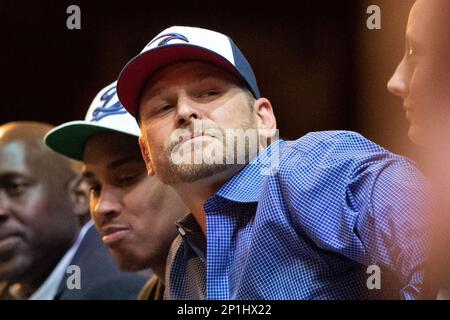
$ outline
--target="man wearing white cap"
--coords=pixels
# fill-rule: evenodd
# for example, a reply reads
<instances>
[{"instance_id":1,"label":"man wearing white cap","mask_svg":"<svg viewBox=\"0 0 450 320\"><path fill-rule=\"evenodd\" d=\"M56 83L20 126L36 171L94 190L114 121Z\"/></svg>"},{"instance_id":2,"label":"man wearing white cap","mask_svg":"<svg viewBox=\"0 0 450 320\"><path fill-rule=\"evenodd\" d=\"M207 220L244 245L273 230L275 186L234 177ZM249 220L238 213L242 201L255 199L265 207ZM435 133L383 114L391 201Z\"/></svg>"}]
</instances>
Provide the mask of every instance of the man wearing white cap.
<instances>
[{"instance_id":1,"label":"man wearing white cap","mask_svg":"<svg viewBox=\"0 0 450 320\"><path fill-rule=\"evenodd\" d=\"M178 223L180 234L171 249L166 272L166 299L206 298L211 299L352 299L393 298L414 299L420 294L427 239L422 224L424 189L425 182L416 168L406 159L391 153L355 133L340 131L310 133L294 142L277 139L276 120L269 100L261 97L252 68L242 53L229 37L213 31L189 27L172 27L161 32L133 59L123 68L118 80L118 95L125 108L138 119L141 130L140 144L149 175L156 175L164 182L173 186L192 212ZM373 281L371 270L378 270L379 281Z\"/></svg>"},{"instance_id":2,"label":"man wearing white cap","mask_svg":"<svg viewBox=\"0 0 450 320\"><path fill-rule=\"evenodd\" d=\"M139 131L136 121L121 105L116 94L116 83L114 82L101 90L94 99L87 113L84 121L74 121L63 124L50 131L45 139L46 144L54 150L73 159L84 162L83 174L91 189L90 200L91 215L104 241L123 270L134 271L151 268L154 274L140 295L140 299L155 299L162 298L166 258L171 244L176 235L175 221L183 216L187 210L173 189L163 184L156 177L147 177L145 166L141 156L137 139Z\"/></svg>"}]
</instances>

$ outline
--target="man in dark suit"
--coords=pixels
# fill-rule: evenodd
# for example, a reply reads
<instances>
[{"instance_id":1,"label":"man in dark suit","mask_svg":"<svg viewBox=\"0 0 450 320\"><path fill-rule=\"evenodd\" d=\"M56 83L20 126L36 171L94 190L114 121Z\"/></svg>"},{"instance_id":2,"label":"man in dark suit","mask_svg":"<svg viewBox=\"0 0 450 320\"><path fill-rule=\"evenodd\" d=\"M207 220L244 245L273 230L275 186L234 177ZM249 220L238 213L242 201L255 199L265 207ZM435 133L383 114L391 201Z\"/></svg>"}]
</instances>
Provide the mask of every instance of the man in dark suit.
<instances>
[{"instance_id":1,"label":"man in dark suit","mask_svg":"<svg viewBox=\"0 0 450 320\"><path fill-rule=\"evenodd\" d=\"M84 237L70 265L78 265L83 272L80 283L81 290L69 290L71 273L66 273L59 286L55 299L68 300L91 299L108 299L119 300L124 299L135 300L138 294L145 282L146 278L130 272L122 272L107 248L102 242L99 234L95 228L92 222L89 222L89 228Z\"/></svg>"},{"instance_id":2,"label":"man in dark suit","mask_svg":"<svg viewBox=\"0 0 450 320\"><path fill-rule=\"evenodd\" d=\"M120 272L108 250L102 244L99 236L88 217L88 190L79 173L80 165L53 152L44 145L42 139L51 128L48 124L30 122L15 122L0 126L0 299L36 299L40 300L63 299L135 299L139 290L145 282L145 278L134 274Z\"/></svg>"}]
</instances>

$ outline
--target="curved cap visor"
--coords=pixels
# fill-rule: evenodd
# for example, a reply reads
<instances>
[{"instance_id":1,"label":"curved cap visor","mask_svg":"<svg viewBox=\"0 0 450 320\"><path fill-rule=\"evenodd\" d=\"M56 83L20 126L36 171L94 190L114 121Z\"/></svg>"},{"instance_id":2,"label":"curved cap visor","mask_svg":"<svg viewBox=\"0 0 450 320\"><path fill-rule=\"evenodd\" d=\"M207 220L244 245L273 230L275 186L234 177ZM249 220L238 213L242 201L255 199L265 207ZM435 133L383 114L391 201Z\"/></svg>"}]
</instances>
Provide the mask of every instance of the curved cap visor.
<instances>
[{"instance_id":1,"label":"curved cap visor","mask_svg":"<svg viewBox=\"0 0 450 320\"><path fill-rule=\"evenodd\" d=\"M145 52L137 56L126 65L119 76L117 84L117 91L120 101L127 111L135 117L138 115L138 105L141 93L148 79L152 77L156 71L170 64L178 62L191 60L198 61L209 62L220 67L234 75L240 79L246 81L245 79L228 60L216 53L203 47L187 44L171 44L173 45L158 47Z\"/></svg>"},{"instance_id":2,"label":"curved cap visor","mask_svg":"<svg viewBox=\"0 0 450 320\"><path fill-rule=\"evenodd\" d=\"M92 123L85 121L71 121L56 127L47 133L44 139L46 145L56 152L73 159L80 161L84 161L84 150L87 140L93 135L100 132L118 132L122 134L129 134L124 132L115 130L114 129L102 126L96 123ZM135 136L130 134L128 135Z\"/></svg>"}]
</instances>

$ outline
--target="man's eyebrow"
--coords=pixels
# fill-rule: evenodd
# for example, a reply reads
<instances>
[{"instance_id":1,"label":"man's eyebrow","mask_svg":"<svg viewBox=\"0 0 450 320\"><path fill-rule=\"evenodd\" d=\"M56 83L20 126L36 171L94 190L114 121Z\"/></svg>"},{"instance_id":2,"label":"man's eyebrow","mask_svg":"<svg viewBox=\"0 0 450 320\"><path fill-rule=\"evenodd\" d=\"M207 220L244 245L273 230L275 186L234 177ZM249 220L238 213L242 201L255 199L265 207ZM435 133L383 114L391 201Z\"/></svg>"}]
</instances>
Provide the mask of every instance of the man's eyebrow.
<instances>
[{"instance_id":1,"label":"man's eyebrow","mask_svg":"<svg viewBox=\"0 0 450 320\"><path fill-rule=\"evenodd\" d=\"M205 73L200 73L196 75L191 83L195 83L194 84L204 81L212 79L220 79L212 73L210 72L203 72ZM156 86L150 90L148 94L149 94L150 98L153 98L159 95L163 92L164 88L164 85L160 86Z\"/></svg>"},{"instance_id":2,"label":"man's eyebrow","mask_svg":"<svg viewBox=\"0 0 450 320\"><path fill-rule=\"evenodd\" d=\"M163 89L161 87L156 87L155 89L151 89L146 95L151 97L149 98L153 98L161 94L161 93Z\"/></svg>"},{"instance_id":3,"label":"man's eyebrow","mask_svg":"<svg viewBox=\"0 0 450 320\"><path fill-rule=\"evenodd\" d=\"M17 172L6 172L1 174L0 175L0 180L11 180L17 178L22 178L26 177L22 174Z\"/></svg>"},{"instance_id":4,"label":"man's eyebrow","mask_svg":"<svg viewBox=\"0 0 450 320\"><path fill-rule=\"evenodd\" d=\"M130 162L143 162L143 159L139 158L135 156L126 156L128 157L121 158L112 162L108 164L107 163L107 168L110 169L115 169L121 166ZM86 170L82 172L82 176L85 178L94 178L95 176L96 175L92 172Z\"/></svg>"},{"instance_id":5,"label":"man's eyebrow","mask_svg":"<svg viewBox=\"0 0 450 320\"><path fill-rule=\"evenodd\" d=\"M129 162L138 162L142 161L143 163L143 159L139 158L135 156L128 156L114 161L108 164L107 167L109 169L115 169Z\"/></svg>"}]
</instances>

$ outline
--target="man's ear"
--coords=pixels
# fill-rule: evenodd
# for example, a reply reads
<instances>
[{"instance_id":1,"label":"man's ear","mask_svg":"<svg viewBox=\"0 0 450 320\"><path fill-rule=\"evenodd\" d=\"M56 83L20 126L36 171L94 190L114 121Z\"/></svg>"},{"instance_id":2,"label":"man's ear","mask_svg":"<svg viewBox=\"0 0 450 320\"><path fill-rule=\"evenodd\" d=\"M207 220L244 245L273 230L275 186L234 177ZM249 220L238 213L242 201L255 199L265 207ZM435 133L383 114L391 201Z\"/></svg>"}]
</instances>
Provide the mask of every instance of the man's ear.
<instances>
[{"instance_id":1,"label":"man's ear","mask_svg":"<svg viewBox=\"0 0 450 320\"><path fill-rule=\"evenodd\" d=\"M147 174L148 176L152 176L155 174L152 166L152 162L149 153L149 151L142 135L139 138L139 144L142 156L142 157L144 160L147 170Z\"/></svg>"},{"instance_id":2,"label":"man's ear","mask_svg":"<svg viewBox=\"0 0 450 320\"><path fill-rule=\"evenodd\" d=\"M78 216L85 216L89 217L89 196L90 190L89 186L83 178L83 177L78 175L70 180L69 185L69 193L74 213Z\"/></svg>"},{"instance_id":3,"label":"man's ear","mask_svg":"<svg viewBox=\"0 0 450 320\"><path fill-rule=\"evenodd\" d=\"M268 139L270 143L276 135L277 127L276 120L271 103L267 98L261 98L255 101L255 109L258 125L259 130L261 135Z\"/></svg>"}]
</instances>

